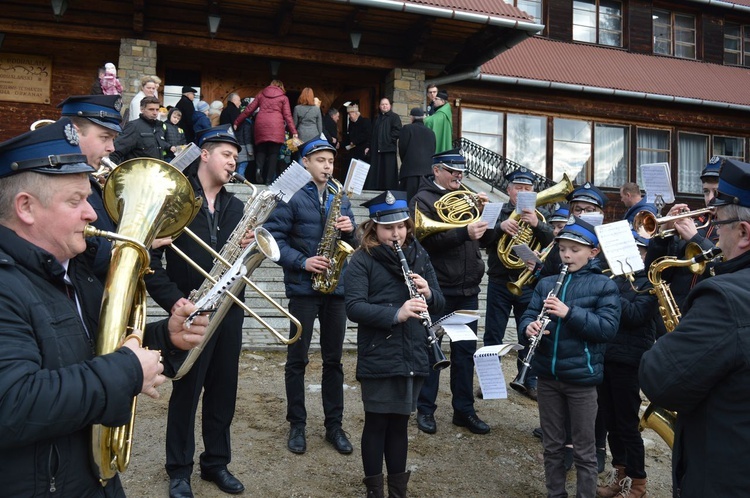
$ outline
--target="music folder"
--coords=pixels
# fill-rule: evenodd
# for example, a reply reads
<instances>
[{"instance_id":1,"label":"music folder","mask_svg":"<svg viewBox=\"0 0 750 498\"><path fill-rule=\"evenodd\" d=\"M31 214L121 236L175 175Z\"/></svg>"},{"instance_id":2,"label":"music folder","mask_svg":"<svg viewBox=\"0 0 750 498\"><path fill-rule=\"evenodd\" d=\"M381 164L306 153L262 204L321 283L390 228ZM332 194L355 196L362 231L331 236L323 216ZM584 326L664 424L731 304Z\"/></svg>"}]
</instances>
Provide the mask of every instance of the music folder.
<instances>
[{"instance_id":1,"label":"music folder","mask_svg":"<svg viewBox=\"0 0 750 498\"><path fill-rule=\"evenodd\" d=\"M507 399L507 387L501 365L501 356L503 356L512 350L519 350L523 347L518 344L500 344L502 345L485 346L477 350L474 354L474 359L476 371L482 391L483 399Z\"/></svg>"}]
</instances>

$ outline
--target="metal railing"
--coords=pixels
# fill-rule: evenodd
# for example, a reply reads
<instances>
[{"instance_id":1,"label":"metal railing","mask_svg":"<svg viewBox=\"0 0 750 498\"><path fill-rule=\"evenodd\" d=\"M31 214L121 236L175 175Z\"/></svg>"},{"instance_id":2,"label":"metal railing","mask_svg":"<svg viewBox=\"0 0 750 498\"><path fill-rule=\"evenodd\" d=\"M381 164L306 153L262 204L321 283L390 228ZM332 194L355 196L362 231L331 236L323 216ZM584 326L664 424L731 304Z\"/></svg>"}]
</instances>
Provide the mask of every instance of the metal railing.
<instances>
[{"instance_id":1,"label":"metal railing","mask_svg":"<svg viewBox=\"0 0 750 498\"><path fill-rule=\"evenodd\" d=\"M496 187L500 192L507 193L507 184L506 175L511 172L523 167L522 165L510 160L495 152L462 137L455 140L453 144L456 148L460 147L465 157L469 174L490 184L493 191ZM526 168L534 177L534 191L541 191L552 186L555 182Z\"/></svg>"}]
</instances>

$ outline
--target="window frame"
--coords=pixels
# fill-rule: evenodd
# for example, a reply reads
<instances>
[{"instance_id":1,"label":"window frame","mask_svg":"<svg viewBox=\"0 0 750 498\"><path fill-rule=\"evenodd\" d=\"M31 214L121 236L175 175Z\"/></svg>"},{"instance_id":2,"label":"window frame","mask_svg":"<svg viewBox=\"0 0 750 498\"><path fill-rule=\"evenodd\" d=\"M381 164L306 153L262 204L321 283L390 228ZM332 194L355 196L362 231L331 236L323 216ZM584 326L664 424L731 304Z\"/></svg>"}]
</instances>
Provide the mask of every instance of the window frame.
<instances>
[{"instance_id":1,"label":"window frame","mask_svg":"<svg viewBox=\"0 0 750 498\"><path fill-rule=\"evenodd\" d=\"M652 53L656 55L661 55L690 60L697 60L698 43L697 36L697 21L696 16L662 9L653 9L652 14L662 14L662 17L669 19L669 23L657 22L658 18L652 15ZM658 26L668 32L667 45L668 49L668 53L657 51L657 41L656 34ZM692 33L692 43L688 43L684 41L678 40L680 33L688 32ZM687 29L679 25L678 19L692 19L692 29ZM692 47L692 56L686 56L682 54L681 47ZM660 40L662 45L664 45L664 40Z\"/></svg>"},{"instance_id":2,"label":"window frame","mask_svg":"<svg viewBox=\"0 0 750 498\"><path fill-rule=\"evenodd\" d=\"M619 15L620 23L619 38L619 45L603 43L601 39L602 32L610 32L615 33L615 31L601 28L603 14L601 10L600 0L574 0L573 5L573 9L572 38L574 42L592 44L610 47L622 48L624 45L624 29L623 24L625 20L623 13L623 2L620 0L608 0L606 1L614 2L619 4ZM582 3L593 5L594 20L595 25L591 26L575 23L576 11L584 11L576 8L576 3ZM594 41L583 40L575 38L575 29L577 25L585 28L594 30ZM589 9L584 12L591 12Z\"/></svg>"}]
</instances>

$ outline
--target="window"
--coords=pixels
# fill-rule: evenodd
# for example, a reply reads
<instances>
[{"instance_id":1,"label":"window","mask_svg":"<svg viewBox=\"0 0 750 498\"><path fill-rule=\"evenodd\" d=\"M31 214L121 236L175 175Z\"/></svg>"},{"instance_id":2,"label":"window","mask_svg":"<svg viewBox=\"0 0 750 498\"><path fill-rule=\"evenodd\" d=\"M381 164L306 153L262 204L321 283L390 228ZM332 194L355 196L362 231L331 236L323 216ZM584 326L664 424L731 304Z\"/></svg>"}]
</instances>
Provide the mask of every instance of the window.
<instances>
[{"instance_id":1,"label":"window","mask_svg":"<svg viewBox=\"0 0 750 498\"><path fill-rule=\"evenodd\" d=\"M554 118L553 173L553 181L559 182L565 172L575 184L585 183L587 176L587 168L591 158L591 122L559 118Z\"/></svg>"},{"instance_id":2,"label":"window","mask_svg":"<svg viewBox=\"0 0 750 498\"><path fill-rule=\"evenodd\" d=\"M618 188L628 181L629 159L629 128L625 126L620 126L604 124L595 124L594 141L594 185L601 187L611 187Z\"/></svg>"},{"instance_id":3,"label":"window","mask_svg":"<svg viewBox=\"0 0 750 498\"><path fill-rule=\"evenodd\" d=\"M724 64L731 65L741 65L746 67L750 67L750 26L741 26L737 24L726 23L724 27Z\"/></svg>"},{"instance_id":4,"label":"window","mask_svg":"<svg viewBox=\"0 0 750 498\"><path fill-rule=\"evenodd\" d=\"M712 155L716 155L720 156L733 158L745 162L745 139L743 138L734 137L714 136L713 141Z\"/></svg>"},{"instance_id":5,"label":"window","mask_svg":"<svg viewBox=\"0 0 750 498\"><path fill-rule=\"evenodd\" d=\"M542 0L503 0L508 4L516 6L520 10L524 11L532 17L535 22L540 23L542 22Z\"/></svg>"},{"instance_id":6,"label":"window","mask_svg":"<svg viewBox=\"0 0 750 498\"><path fill-rule=\"evenodd\" d=\"M696 59L696 38L695 17L689 15L677 14L662 10L654 9L652 14L653 22L653 52L656 54L668 55L683 58Z\"/></svg>"},{"instance_id":7,"label":"window","mask_svg":"<svg viewBox=\"0 0 750 498\"><path fill-rule=\"evenodd\" d=\"M637 162L638 170L636 182L642 186L642 181L640 169L640 165L665 162L669 163L670 159L670 131L640 128L637 132Z\"/></svg>"},{"instance_id":8,"label":"window","mask_svg":"<svg viewBox=\"0 0 750 498\"><path fill-rule=\"evenodd\" d=\"M708 155L709 137L704 135L685 133L679 133L678 136L678 192L691 193L698 194L702 192L702 185L699 174L708 161Z\"/></svg>"},{"instance_id":9,"label":"window","mask_svg":"<svg viewBox=\"0 0 750 498\"><path fill-rule=\"evenodd\" d=\"M506 142L507 158L532 170L541 175L546 176L546 117L525 115L507 114Z\"/></svg>"},{"instance_id":10,"label":"window","mask_svg":"<svg viewBox=\"0 0 750 498\"><path fill-rule=\"evenodd\" d=\"M503 155L503 113L464 108L462 112L462 136L498 154Z\"/></svg>"},{"instance_id":11,"label":"window","mask_svg":"<svg viewBox=\"0 0 750 498\"><path fill-rule=\"evenodd\" d=\"M619 0L575 0L573 6L573 40L578 41L603 45L622 47L622 6Z\"/></svg>"}]
</instances>

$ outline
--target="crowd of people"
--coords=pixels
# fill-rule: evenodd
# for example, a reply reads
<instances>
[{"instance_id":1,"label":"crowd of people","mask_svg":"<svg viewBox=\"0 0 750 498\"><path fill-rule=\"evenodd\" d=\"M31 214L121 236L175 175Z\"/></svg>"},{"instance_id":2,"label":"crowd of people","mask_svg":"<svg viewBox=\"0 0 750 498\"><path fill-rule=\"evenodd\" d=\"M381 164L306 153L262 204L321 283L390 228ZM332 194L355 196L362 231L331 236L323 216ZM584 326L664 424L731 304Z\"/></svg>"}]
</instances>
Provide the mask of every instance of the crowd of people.
<instances>
[{"instance_id":1,"label":"crowd of people","mask_svg":"<svg viewBox=\"0 0 750 498\"><path fill-rule=\"evenodd\" d=\"M91 463L89 439L99 424L115 427L129 422L133 398L141 393L157 398L157 387L178 371L193 347L203 351L187 373L174 380L166 424L166 467L170 498L192 498L196 412L201 399L203 451L199 456L200 477L233 495L246 488L230 471L231 438L242 336L243 308L235 305L209 328L212 309L196 309L194 294L217 263L205 246L218 253L231 240L246 248L255 238L241 201L225 188L235 170L249 175L252 182L271 183L278 174L280 148L289 147L312 179L272 212L262 224L278 245L289 311L300 322L300 339L288 346L285 373L289 452L307 453L305 379L315 320L319 321L325 438L335 451L348 456L355 450L345 430L342 355L347 318L357 324L357 376L365 414L361 442L363 480L368 498L406 497L409 479L407 427L413 412L420 432L435 434L439 373L427 348L429 324L452 312L478 309L485 250L489 267L483 345L502 345L511 311L516 320L519 375L510 385L538 403L546 487L550 497L564 497L567 472L575 467L577 496L639 498L647 495L645 452L639 429L641 389L657 408L674 416L673 492L675 497L740 496L747 486L740 453L747 439L748 407L743 387L750 376L744 315L750 248L750 164L729 158L713 158L701 172L707 221L698 225L685 204L675 204L657 228L637 222L643 214L656 218L659 210L644 199L637 183L625 183L618 192L645 270L623 274L607 267L596 226L604 223L608 195L589 182L566 191L555 209L519 207L519 194L534 192L535 175L523 167L506 174L508 200L493 227L479 218L488 195L466 193L476 211L473 220L419 233L415 218L440 219L437 201L460 190L467 165L462 150L452 148L452 114L446 91L428 86L429 106L410 110L411 123L403 126L385 97L374 122L362 116L357 103L347 106L348 134L339 139L337 109L322 113L312 88L304 88L292 110L282 81L274 80L251 100L231 92L224 102L195 101L197 89L183 86L181 100L160 120L159 81L144 76L135 119L122 121L122 103L108 66L100 78L101 94L71 97L62 102L60 120L0 144L0 270L6 283L0 291L3 324L0 335L0 486L8 496L125 496L117 472L103 477ZM195 142L201 155L182 172L197 201L187 225L193 236L112 243L119 224L97 178L105 157L116 163L139 158L170 159L188 142ZM100 330L99 308L114 273L133 273L170 317L141 330L123 330L117 348L97 355L99 340L112 331ZM480 436L493 430L475 412L474 361L478 338L449 341L452 423ZM342 142L350 155L372 164L365 186L381 192L364 203L368 219L355 221L348 195L332 175ZM354 252L331 277L331 257L321 241L331 237L348 244ZM150 272L120 267L123 246L149 253ZM515 262L508 251L521 235L538 251L534 260ZM671 289L646 272L658 262ZM612 454L610 475L598 478L606 469L607 443ZM696 253L712 261L689 269ZM92 237L88 224L111 234ZM126 209L131 199L122 198L115 209ZM713 260L720 246L724 260ZM129 303L107 304L127 310ZM243 288L233 298L244 301Z\"/></svg>"}]
</instances>

